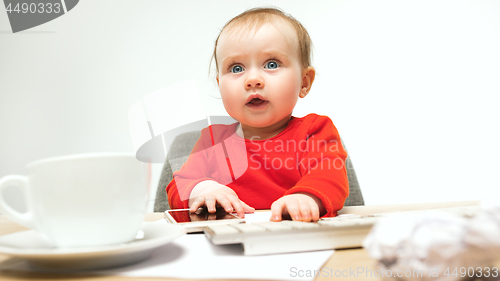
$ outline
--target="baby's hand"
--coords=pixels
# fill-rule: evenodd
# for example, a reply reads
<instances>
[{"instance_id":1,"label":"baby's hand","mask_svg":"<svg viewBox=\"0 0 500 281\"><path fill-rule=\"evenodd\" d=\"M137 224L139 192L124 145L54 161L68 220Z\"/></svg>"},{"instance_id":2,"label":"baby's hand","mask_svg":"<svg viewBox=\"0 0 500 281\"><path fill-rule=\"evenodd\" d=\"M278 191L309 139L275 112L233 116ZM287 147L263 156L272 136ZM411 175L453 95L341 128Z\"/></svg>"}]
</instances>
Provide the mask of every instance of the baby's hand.
<instances>
[{"instance_id":1,"label":"baby's hand","mask_svg":"<svg viewBox=\"0 0 500 281\"><path fill-rule=\"evenodd\" d=\"M295 221L314 222L319 220L320 214L320 208L322 212L324 208L322 204L320 199L312 195L304 193L298 193L294 194L288 195L282 197L276 201L272 204L271 209L272 213L271 218L272 221L282 221L282 215L289 215L291 219Z\"/></svg>"},{"instance_id":2,"label":"baby's hand","mask_svg":"<svg viewBox=\"0 0 500 281\"><path fill-rule=\"evenodd\" d=\"M191 197L189 200L190 211L195 212L199 207L206 206L209 213L215 213L217 205L221 206L226 212L230 213L234 211L237 213L240 218L244 218L244 213L252 213L256 210L249 206L238 198L237 194L230 188L226 186L210 180L209 180L198 183L193 189L191 193Z\"/></svg>"}]
</instances>

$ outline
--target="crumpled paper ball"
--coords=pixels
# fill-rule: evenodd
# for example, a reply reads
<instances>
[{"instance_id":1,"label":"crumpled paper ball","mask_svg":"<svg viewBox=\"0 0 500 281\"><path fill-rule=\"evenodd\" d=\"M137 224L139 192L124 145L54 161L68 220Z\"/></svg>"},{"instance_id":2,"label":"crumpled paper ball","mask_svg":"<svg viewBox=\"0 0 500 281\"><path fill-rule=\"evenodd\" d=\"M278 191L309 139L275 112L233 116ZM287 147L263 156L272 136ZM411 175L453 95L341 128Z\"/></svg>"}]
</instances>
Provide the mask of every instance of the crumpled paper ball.
<instances>
[{"instance_id":1,"label":"crumpled paper ball","mask_svg":"<svg viewBox=\"0 0 500 281\"><path fill-rule=\"evenodd\" d=\"M500 258L500 204L496 203L481 208L476 215L470 218L436 210L420 212L399 213L383 218L375 224L362 244L372 258L376 259L384 276L392 275L400 280L419 280L450 281L459 280L480 270L485 271L487 266L492 270L491 263Z\"/></svg>"}]
</instances>

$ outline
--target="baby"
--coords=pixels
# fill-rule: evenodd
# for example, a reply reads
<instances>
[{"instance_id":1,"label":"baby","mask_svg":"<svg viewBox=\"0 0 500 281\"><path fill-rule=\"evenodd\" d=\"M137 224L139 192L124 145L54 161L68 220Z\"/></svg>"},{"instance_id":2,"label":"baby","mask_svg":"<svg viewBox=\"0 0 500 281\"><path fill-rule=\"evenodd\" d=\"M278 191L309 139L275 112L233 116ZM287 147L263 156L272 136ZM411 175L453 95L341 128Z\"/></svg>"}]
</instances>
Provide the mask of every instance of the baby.
<instances>
[{"instance_id":1,"label":"baby","mask_svg":"<svg viewBox=\"0 0 500 281\"><path fill-rule=\"evenodd\" d=\"M279 221L286 217L300 221L316 221L322 216L335 216L337 211L341 209L349 193L348 182L344 162L347 156L337 131L329 117L312 114L299 118L291 116L298 99L308 95L315 77L315 70L311 65L311 40L305 28L294 18L275 8L255 8L238 15L225 25L216 41L213 55L217 71L217 80L225 110L239 122L231 125L212 125L204 129L189 158L179 171L174 173L174 178L166 188L171 208L189 208L193 211L205 206L212 214L218 206L229 212L235 211L240 217L257 209L272 209L271 221Z\"/></svg>"}]
</instances>

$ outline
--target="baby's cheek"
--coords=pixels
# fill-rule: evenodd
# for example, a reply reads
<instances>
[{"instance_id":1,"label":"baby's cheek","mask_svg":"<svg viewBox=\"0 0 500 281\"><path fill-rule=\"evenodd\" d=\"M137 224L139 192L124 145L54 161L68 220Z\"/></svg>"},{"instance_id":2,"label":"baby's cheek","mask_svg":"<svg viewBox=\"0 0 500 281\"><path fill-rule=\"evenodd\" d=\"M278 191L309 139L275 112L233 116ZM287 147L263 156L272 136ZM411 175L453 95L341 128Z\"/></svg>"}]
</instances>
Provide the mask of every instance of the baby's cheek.
<instances>
[{"instance_id":1,"label":"baby's cheek","mask_svg":"<svg viewBox=\"0 0 500 281\"><path fill-rule=\"evenodd\" d=\"M238 102L234 95L228 94L227 93L223 95L221 92L221 95L224 107L228 114L234 118L234 115L238 113L239 109L240 110L238 106Z\"/></svg>"}]
</instances>

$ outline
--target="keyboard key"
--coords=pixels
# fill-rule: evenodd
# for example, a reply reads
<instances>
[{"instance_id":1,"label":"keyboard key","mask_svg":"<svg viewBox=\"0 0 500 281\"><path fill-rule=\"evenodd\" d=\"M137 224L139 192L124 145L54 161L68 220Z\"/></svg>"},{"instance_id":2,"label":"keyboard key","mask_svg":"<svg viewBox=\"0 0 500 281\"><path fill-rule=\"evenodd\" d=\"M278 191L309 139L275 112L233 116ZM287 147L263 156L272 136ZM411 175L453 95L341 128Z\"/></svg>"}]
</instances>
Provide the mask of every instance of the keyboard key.
<instances>
[{"instance_id":1,"label":"keyboard key","mask_svg":"<svg viewBox=\"0 0 500 281\"><path fill-rule=\"evenodd\" d=\"M325 217L327 218L322 218L317 222L320 222L324 221L322 222L328 221L332 222L333 221L342 221L346 219L342 217Z\"/></svg>"},{"instance_id":2,"label":"keyboard key","mask_svg":"<svg viewBox=\"0 0 500 281\"><path fill-rule=\"evenodd\" d=\"M291 230L294 228L290 225L283 224L279 222L266 222L264 223L258 223L259 226L263 227L269 231L282 231Z\"/></svg>"},{"instance_id":3,"label":"keyboard key","mask_svg":"<svg viewBox=\"0 0 500 281\"><path fill-rule=\"evenodd\" d=\"M380 220L380 218L374 217L363 217L365 218L355 221L357 225L372 225L376 223L376 222Z\"/></svg>"},{"instance_id":4,"label":"keyboard key","mask_svg":"<svg viewBox=\"0 0 500 281\"><path fill-rule=\"evenodd\" d=\"M385 217L391 214L392 213L378 213L374 214L369 214L368 217Z\"/></svg>"},{"instance_id":5,"label":"keyboard key","mask_svg":"<svg viewBox=\"0 0 500 281\"><path fill-rule=\"evenodd\" d=\"M241 232L246 233L265 232L266 230L266 229L255 224L237 224L232 227L239 229Z\"/></svg>"},{"instance_id":6,"label":"keyboard key","mask_svg":"<svg viewBox=\"0 0 500 281\"><path fill-rule=\"evenodd\" d=\"M214 232L216 236L217 235L222 235L233 234L237 234L239 233L238 229L228 225L220 225L216 226L209 226L208 228Z\"/></svg>"},{"instance_id":7,"label":"keyboard key","mask_svg":"<svg viewBox=\"0 0 500 281\"><path fill-rule=\"evenodd\" d=\"M357 225L357 222L353 220L343 220L341 221L318 221L318 224L322 225L326 225L339 228L348 227L354 226Z\"/></svg>"},{"instance_id":8,"label":"keyboard key","mask_svg":"<svg viewBox=\"0 0 500 281\"><path fill-rule=\"evenodd\" d=\"M363 217L361 215L349 214L342 214L335 217L333 218L344 219L355 219ZM331 219L329 218L324 218L327 219Z\"/></svg>"},{"instance_id":9,"label":"keyboard key","mask_svg":"<svg viewBox=\"0 0 500 281\"><path fill-rule=\"evenodd\" d=\"M316 223L303 222L295 221L294 221L289 224L289 225L296 229L312 229L317 228L320 226Z\"/></svg>"}]
</instances>

